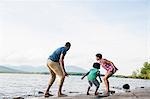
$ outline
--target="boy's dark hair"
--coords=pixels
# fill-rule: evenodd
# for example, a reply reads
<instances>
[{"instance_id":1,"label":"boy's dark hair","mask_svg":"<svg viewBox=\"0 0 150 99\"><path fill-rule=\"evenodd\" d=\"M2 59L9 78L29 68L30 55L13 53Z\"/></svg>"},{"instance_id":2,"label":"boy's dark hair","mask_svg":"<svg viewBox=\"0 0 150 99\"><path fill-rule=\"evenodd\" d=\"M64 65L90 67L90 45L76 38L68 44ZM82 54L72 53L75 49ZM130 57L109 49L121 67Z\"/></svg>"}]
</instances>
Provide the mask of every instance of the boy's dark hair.
<instances>
[{"instance_id":1,"label":"boy's dark hair","mask_svg":"<svg viewBox=\"0 0 150 99\"><path fill-rule=\"evenodd\" d=\"M99 69L100 69L100 64L98 63L94 63L93 66L94 68Z\"/></svg>"},{"instance_id":2,"label":"boy's dark hair","mask_svg":"<svg viewBox=\"0 0 150 99\"><path fill-rule=\"evenodd\" d=\"M96 53L96 57L99 57L101 59L102 58L102 54L98 53L97 55Z\"/></svg>"},{"instance_id":3,"label":"boy's dark hair","mask_svg":"<svg viewBox=\"0 0 150 99\"><path fill-rule=\"evenodd\" d=\"M71 45L71 43L70 42L66 42L65 46L68 47L72 46Z\"/></svg>"}]
</instances>

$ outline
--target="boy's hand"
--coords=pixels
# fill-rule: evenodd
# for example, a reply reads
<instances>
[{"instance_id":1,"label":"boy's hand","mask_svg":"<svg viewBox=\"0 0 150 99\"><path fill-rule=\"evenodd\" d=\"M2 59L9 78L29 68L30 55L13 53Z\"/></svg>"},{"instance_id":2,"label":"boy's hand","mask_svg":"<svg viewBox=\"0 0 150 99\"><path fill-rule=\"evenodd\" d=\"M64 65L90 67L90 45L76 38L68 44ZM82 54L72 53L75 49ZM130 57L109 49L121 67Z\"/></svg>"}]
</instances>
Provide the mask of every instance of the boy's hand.
<instances>
[{"instance_id":1,"label":"boy's hand","mask_svg":"<svg viewBox=\"0 0 150 99\"><path fill-rule=\"evenodd\" d=\"M89 72L85 74L81 79L82 81L84 78L85 77L89 74Z\"/></svg>"},{"instance_id":2,"label":"boy's hand","mask_svg":"<svg viewBox=\"0 0 150 99\"><path fill-rule=\"evenodd\" d=\"M100 80L100 83L102 83L102 80Z\"/></svg>"}]
</instances>

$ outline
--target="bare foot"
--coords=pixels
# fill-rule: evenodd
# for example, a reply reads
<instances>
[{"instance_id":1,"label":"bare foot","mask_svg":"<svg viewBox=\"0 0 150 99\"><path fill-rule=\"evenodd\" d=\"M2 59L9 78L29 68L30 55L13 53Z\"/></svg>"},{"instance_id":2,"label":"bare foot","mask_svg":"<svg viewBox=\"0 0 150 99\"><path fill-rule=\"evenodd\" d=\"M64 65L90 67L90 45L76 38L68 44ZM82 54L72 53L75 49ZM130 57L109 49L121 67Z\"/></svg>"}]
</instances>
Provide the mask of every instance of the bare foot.
<instances>
[{"instance_id":1,"label":"bare foot","mask_svg":"<svg viewBox=\"0 0 150 99\"><path fill-rule=\"evenodd\" d=\"M47 93L46 92L44 96L46 97L53 96L52 94Z\"/></svg>"},{"instance_id":2,"label":"bare foot","mask_svg":"<svg viewBox=\"0 0 150 99\"><path fill-rule=\"evenodd\" d=\"M91 95L88 93L87 91L87 95Z\"/></svg>"},{"instance_id":3,"label":"bare foot","mask_svg":"<svg viewBox=\"0 0 150 99\"><path fill-rule=\"evenodd\" d=\"M98 92L96 92L95 94L97 97L98 93Z\"/></svg>"},{"instance_id":4,"label":"bare foot","mask_svg":"<svg viewBox=\"0 0 150 99\"><path fill-rule=\"evenodd\" d=\"M107 92L103 95L105 96L109 96L110 94L111 93Z\"/></svg>"},{"instance_id":5,"label":"bare foot","mask_svg":"<svg viewBox=\"0 0 150 99\"><path fill-rule=\"evenodd\" d=\"M60 93L62 94L58 94L58 97L66 97L68 95L64 94Z\"/></svg>"}]
</instances>

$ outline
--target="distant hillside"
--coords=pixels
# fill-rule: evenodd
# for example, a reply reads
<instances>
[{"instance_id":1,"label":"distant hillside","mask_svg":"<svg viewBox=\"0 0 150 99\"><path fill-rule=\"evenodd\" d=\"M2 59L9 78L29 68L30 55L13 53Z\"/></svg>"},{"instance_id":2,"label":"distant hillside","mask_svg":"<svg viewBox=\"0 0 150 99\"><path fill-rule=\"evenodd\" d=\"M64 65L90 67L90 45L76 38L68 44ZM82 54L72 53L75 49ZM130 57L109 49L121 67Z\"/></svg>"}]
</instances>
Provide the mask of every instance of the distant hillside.
<instances>
[{"instance_id":1,"label":"distant hillside","mask_svg":"<svg viewBox=\"0 0 150 99\"><path fill-rule=\"evenodd\" d=\"M24 72L22 71L10 68L4 66L0 66L0 73L15 73Z\"/></svg>"},{"instance_id":2,"label":"distant hillside","mask_svg":"<svg viewBox=\"0 0 150 99\"><path fill-rule=\"evenodd\" d=\"M19 72L23 71L21 72L34 73L49 73L49 71L47 67L48 66L28 66L22 65L24 66L8 66L10 67L7 66L3 67L5 66L2 67L1 65L0 72L13 72L11 73L15 72ZM87 71L79 67L75 66L65 66L65 68L67 72L78 73L86 73Z\"/></svg>"},{"instance_id":3,"label":"distant hillside","mask_svg":"<svg viewBox=\"0 0 150 99\"><path fill-rule=\"evenodd\" d=\"M77 66L65 66L67 72L73 72L82 73L86 73L88 71L84 69Z\"/></svg>"},{"instance_id":4,"label":"distant hillside","mask_svg":"<svg viewBox=\"0 0 150 99\"><path fill-rule=\"evenodd\" d=\"M38 73L49 72L49 71L46 66L29 66L24 65L20 66L11 66L11 68L23 71L31 73Z\"/></svg>"}]
</instances>

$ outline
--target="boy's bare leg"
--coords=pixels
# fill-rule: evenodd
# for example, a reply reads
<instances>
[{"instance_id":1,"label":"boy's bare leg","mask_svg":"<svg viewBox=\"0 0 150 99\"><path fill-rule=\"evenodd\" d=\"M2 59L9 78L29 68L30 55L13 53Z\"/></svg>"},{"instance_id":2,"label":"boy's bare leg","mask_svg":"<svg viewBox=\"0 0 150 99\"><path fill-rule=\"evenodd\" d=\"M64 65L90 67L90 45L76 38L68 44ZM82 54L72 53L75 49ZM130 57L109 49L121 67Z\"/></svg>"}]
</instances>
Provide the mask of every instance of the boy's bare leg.
<instances>
[{"instance_id":1,"label":"boy's bare leg","mask_svg":"<svg viewBox=\"0 0 150 99\"><path fill-rule=\"evenodd\" d=\"M99 87L96 87L95 94L96 95L98 95L98 91L97 93Z\"/></svg>"},{"instance_id":2,"label":"boy's bare leg","mask_svg":"<svg viewBox=\"0 0 150 99\"><path fill-rule=\"evenodd\" d=\"M91 87L89 86L87 91L87 95L89 95L89 92Z\"/></svg>"}]
</instances>

